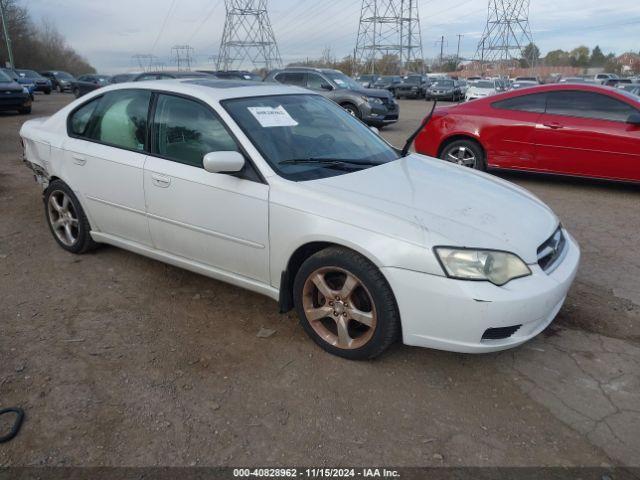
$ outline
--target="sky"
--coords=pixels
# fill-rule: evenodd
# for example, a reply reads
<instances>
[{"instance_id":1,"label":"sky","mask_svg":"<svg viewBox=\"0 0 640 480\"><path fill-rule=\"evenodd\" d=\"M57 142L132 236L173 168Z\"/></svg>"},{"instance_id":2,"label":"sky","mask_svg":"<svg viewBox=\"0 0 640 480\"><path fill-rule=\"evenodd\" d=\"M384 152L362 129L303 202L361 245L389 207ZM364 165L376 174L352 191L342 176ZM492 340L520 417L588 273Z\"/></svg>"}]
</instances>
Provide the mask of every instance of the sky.
<instances>
[{"instance_id":1,"label":"sky","mask_svg":"<svg viewBox=\"0 0 640 480\"><path fill-rule=\"evenodd\" d=\"M23 0L35 21L51 20L75 49L89 60L100 73L110 73L139 70L131 56L138 54L154 54L170 67L171 46L179 44L190 44L194 49L195 59L200 67L213 68L211 57L217 54L224 24L224 0L112 0L108 1L82 0ZM634 0L566 0L531 0L530 23L534 40L543 53L559 48L567 50L583 44L591 47L598 45L606 52L640 51L640 2ZM288 63L308 57L317 58L327 46L337 58L352 54L355 45L362 0L269 0L269 14L284 63ZM463 35L461 42L461 56L472 58L486 21L488 0L418 0L424 52L426 58L437 58L440 50L439 39L445 35L445 53L456 54L458 34Z\"/></svg>"}]
</instances>

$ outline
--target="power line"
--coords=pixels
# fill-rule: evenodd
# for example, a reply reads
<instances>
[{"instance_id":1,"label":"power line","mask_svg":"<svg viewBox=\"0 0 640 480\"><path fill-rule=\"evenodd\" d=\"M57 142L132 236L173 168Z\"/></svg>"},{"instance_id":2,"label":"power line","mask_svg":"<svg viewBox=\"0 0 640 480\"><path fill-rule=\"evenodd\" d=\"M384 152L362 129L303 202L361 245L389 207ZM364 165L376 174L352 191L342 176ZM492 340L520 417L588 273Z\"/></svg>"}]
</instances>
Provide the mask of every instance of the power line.
<instances>
[{"instance_id":1,"label":"power line","mask_svg":"<svg viewBox=\"0 0 640 480\"><path fill-rule=\"evenodd\" d=\"M0 1L0 13L1 21L4 33L10 68L14 68L15 65L13 58L12 45L10 37L5 19L4 10L1 0Z\"/></svg>"},{"instance_id":2,"label":"power line","mask_svg":"<svg viewBox=\"0 0 640 480\"><path fill-rule=\"evenodd\" d=\"M152 54L155 50L159 40L164 32L167 22L176 2L176 0L172 0L172 2L162 24L157 36L155 40L152 48L151 50Z\"/></svg>"}]
</instances>

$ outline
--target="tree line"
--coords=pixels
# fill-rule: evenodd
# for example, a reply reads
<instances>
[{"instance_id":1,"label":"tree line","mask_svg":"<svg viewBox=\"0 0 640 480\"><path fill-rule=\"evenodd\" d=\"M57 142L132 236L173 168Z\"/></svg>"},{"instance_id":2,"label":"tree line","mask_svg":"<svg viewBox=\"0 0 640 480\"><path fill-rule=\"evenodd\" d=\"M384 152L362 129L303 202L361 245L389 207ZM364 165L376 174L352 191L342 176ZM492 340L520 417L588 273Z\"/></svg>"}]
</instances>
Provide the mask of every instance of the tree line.
<instances>
[{"instance_id":1,"label":"tree line","mask_svg":"<svg viewBox=\"0 0 640 480\"><path fill-rule=\"evenodd\" d=\"M44 21L40 24L36 24L32 19L27 8L18 4L17 0L0 0L4 11L7 28L11 40L14 63L16 68L32 69L37 71L50 70L59 70L66 71L74 75L96 72L88 61L68 45L64 37L51 22ZM0 24L0 65L4 66L9 60L4 34Z\"/></svg>"}]
</instances>

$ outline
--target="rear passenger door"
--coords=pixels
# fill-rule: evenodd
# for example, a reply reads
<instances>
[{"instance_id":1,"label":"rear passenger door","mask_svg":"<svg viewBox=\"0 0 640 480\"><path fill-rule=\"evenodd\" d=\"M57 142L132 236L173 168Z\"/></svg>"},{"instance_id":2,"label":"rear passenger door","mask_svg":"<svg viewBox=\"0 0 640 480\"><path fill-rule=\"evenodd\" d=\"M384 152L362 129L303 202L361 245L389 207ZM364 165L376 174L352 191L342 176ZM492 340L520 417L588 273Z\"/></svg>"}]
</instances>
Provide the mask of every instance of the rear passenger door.
<instances>
[{"instance_id":1,"label":"rear passenger door","mask_svg":"<svg viewBox=\"0 0 640 480\"><path fill-rule=\"evenodd\" d=\"M112 91L83 105L71 114L68 127L69 135L64 148L65 161L64 168L70 183L80 198L89 215L93 230L145 245L151 245L146 216L143 186L143 168L146 158L147 122L151 91L133 89Z\"/></svg>"},{"instance_id":2,"label":"rear passenger door","mask_svg":"<svg viewBox=\"0 0 640 480\"><path fill-rule=\"evenodd\" d=\"M491 115L483 119L484 126L481 136L487 152L487 158L489 166L493 165L504 168L533 169L537 168L535 154L535 138L536 126L545 109L546 93L522 95L491 103Z\"/></svg>"},{"instance_id":3,"label":"rear passenger door","mask_svg":"<svg viewBox=\"0 0 640 480\"><path fill-rule=\"evenodd\" d=\"M269 187L262 181L250 163L245 166L245 170L235 175L206 172L202 166L205 154L217 151L241 151L236 141L216 113L208 106L194 99L168 94L158 94L152 128L152 150L143 172L150 231L156 248L184 259L265 283L269 283L268 244L268 203Z\"/></svg>"},{"instance_id":4,"label":"rear passenger door","mask_svg":"<svg viewBox=\"0 0 640 480\"><path fill-rule=\"evenodd\" d=\"M546 112L541 118L539 127L536 132L537 162L542 170L561 173L619 179L637 179L640 166L640 128L626 123L630 115L639 112L629 104L606 94L586 91L560 91L549 93Z\"/></svg>"},{"instance_id":5,"label":"rear passenger door","mask_svg":"<svg viewBox=\"0 0 640 480\"><path fill-rule=\"evenodd\" d=\"M306 88L307 84L307 74L304 72L283 72L275 75L274 79L278 82L284 84L288 85L292 85L301 87Z\"/></svg>"}]
</instances>

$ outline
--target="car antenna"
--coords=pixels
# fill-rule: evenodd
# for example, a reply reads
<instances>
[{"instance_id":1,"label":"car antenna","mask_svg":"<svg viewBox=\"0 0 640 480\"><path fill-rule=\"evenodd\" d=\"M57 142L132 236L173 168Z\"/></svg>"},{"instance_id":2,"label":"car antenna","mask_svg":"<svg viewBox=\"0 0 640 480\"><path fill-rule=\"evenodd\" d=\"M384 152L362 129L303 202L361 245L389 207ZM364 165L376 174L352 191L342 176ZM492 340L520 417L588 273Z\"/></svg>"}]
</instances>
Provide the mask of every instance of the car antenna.
<instances>
[{"instance_id":1,"label":"car antenna","mask_svg":"<svg viewBox=\"0 0 640 480\"><path fill-rule=\"evenodd\" d=\"M437 99L435 99L432 107L430 112L420 125L420 126L407 140L401 152L401 157L406 157L408 154L412 144L419 134L430 121L435 111L437 104Z\"/></svg>"}]
</instances>

